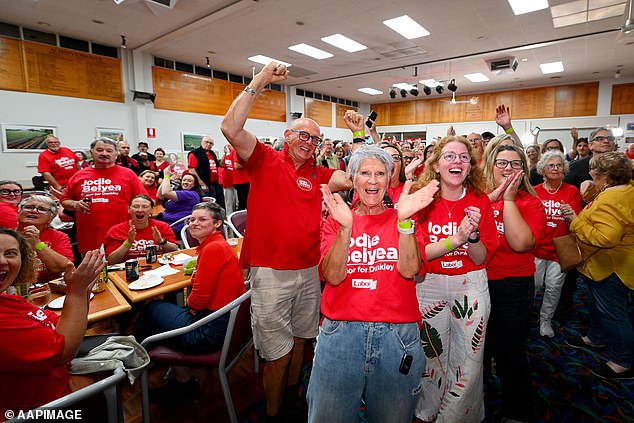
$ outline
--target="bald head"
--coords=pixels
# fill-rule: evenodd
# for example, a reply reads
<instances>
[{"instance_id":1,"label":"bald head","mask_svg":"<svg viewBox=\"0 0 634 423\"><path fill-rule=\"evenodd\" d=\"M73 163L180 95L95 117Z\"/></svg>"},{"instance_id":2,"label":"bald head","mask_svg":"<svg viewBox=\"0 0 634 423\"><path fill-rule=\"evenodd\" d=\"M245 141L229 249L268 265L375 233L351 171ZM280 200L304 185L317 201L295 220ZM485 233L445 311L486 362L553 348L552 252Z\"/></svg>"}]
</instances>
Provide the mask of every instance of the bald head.
<instances>
[{"instance_id":1,"label":"bald head","mask_svg":"<svg viewBox=\"0 0 634 423\"><path fill-rule=\"evenodd\" d=\"M204 150L209 151L213 148L214 142L213 138L209 136L204 136L201 141L201 146Z\"/></svg>"},{"instance_id":2,"label":"bald head","mask_svg":"<svg viewBox=\"0 0 634 423\"><path fill-rule=\"evenodd\" d=\"M128 142L126 141L119 141L118 144L118 152L120 156L125 157L129 156L130 150L130 146Z\"/></svg>"}]
</instances>

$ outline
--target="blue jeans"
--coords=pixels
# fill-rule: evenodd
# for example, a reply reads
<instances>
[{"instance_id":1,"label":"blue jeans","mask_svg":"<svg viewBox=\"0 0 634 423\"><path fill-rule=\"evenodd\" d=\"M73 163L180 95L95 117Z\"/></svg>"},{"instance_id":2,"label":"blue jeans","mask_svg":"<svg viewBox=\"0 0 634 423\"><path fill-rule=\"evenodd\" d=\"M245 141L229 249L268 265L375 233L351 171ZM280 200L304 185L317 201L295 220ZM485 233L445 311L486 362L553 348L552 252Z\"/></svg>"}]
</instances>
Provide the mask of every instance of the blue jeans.
<instances>
[{"instance_id":1,"label":"blue jeans","mask_svg":"<svg viewBox=\"0 0 634 423\"><path fill-rule=\"evenodd\" d=\"M134 332L135 336L139 342L152 335L187 326L212 313L212 311L206 309L197 311L196 315L191 315L189 307L183 307L164 301L153 301L143 308L140 316L135 325ZM167 343L174 348L195 353L200 353L218 350L222 347L229 319L229 313L226 314L190 332L170 339Z\"/></svg>"},{"instance_id":2,"label":"blue jeans","mask_svg":"<svg viewBox=\"0 0 634 423\"><path fill-rule=\"evenodd\" d=\"M624 285L616 274L612 274L602 281L594 281L583 275L581 276L588 286L589 298L589 312L590 316L588 337L593 343L600 345L607 342L609 359L613 362L626 368L632 368L632 348L634 344L634 337L632 324L628 317L628 297L630 289Z\"/></svg>"},{"instance_id":3,"label":"blue jeans","mask_svg":"<svg viewBox=\"0 0 634 423\"><path fill-rule=\"evenodd\" d=\"M394 324L377 322L334 321L324 318L320 328L307 395L308 405L308 421L314 423L351 423L360 420L359 411L363 400L365 404L365 420L369 423L407 423L411 422L420 389L421 377L425 368L425 359L417 323ZM405 352L413 357L411 367L407 375L402 374L399 370Z\"/></svg>"}]
</instances>

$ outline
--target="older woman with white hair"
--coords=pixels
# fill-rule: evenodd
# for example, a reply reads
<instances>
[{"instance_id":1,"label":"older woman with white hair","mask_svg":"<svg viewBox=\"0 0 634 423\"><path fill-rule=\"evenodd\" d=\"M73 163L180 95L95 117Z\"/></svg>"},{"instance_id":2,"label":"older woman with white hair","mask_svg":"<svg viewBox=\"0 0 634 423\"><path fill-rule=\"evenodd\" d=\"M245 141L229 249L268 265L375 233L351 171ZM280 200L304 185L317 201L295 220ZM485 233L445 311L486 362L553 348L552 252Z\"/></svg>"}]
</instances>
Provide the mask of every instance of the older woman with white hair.
<instances>
[{"instance_id":1,"label":"older woman with white hair","mask_svg":"<svg viewBox=\"0 0 634 423\"><path fill-rule=\"evenodd\" d=\"M365 417L369 422L411 421L418 394L420 379L425 367L425 358L420 339L418 323L421 319L413 277L420 272L422 261L412 216L431 202L438 186L437 180L413 194L408 193L412 182L406 182L395 210L386 206L383 201L393 168L393 159L389 151L370 146L357 149L351 156L348 170L359 199L350 209L340 196L334 195L323 184L322 193L330 215L322 227L320 272L326 283L321 302L321 311L324 316L320 329L307 396L309 422L349 422L358 420L359 407L365 401Z\"/></svg>"},{"instance_id":2,"label":"older woman with white hair","mask_svg":"<svg viewBox=\"0 0 634 423\"><path fill-rule=\"evenodd\" d=\"M18 225L17 229L25 238L35 253L35 259L38 281L43 282L56 278L66 269L67 263L73 261L73 254L70 240L66 234L50 227L50 223L57 214L59 208L57 203L49 197L41 195L33 195L21 201L18 207Z\"/></svg>"},{"instance_id":3,"label":"older woman with white hair","mask_svg":"<svg viewBox=\"0 0 634 423\"><path fill-rule=\"evenodd\" d=\"M563 153L558 150L546 150L536 165L538 174L543 176L543 182L533 188L544 205L547 222L547 230L542 240L535 250L535 289L544 286L544 292L540 315L540 335L553 338L554 334L551 321L557 307L566 275L560 268L558 258L555 251L553 239L569 234L569 223L565 221L562 211L562 205L567 204L578 214L581 210L581 194L577 188L562 181L570 166Z\"/></svg>"}]
</instances>

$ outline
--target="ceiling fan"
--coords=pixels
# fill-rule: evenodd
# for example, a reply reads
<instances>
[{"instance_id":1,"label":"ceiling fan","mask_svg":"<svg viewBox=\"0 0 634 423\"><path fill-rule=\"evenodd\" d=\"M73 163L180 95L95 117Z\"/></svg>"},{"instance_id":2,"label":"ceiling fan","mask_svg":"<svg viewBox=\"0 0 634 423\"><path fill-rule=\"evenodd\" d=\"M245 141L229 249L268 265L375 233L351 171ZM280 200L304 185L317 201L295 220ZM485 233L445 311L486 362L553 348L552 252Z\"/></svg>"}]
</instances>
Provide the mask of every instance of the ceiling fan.
<instances>
[{"instance_id":1,"label":"ceiling fan","mask_svg":"<svg viewBox=\"0 0 634 423\"><path fill-rule=\"evenodd\" d=\"M627 10L627 16L624 25L621 27L616 39L617 43L624 43L626 39L634 38L634 22L632 9L632 5L634 0L629 0L626 6Z\"/></svg>"},{"instance_id":2,"label":"ceiling fan","mask_svg":"<svg viewBox=\"0 0 634 423\"><path fill-rule=\"evenodd\" d=\"M456 91L452 92L452 99L450 100L440 100L442 101L453 105L458 104L469 104L474 105L478 104L479 100L480 99L476 96L472 96L469 100L456 100L455 95L456 97Z\"/></svg>"}]
</instances>

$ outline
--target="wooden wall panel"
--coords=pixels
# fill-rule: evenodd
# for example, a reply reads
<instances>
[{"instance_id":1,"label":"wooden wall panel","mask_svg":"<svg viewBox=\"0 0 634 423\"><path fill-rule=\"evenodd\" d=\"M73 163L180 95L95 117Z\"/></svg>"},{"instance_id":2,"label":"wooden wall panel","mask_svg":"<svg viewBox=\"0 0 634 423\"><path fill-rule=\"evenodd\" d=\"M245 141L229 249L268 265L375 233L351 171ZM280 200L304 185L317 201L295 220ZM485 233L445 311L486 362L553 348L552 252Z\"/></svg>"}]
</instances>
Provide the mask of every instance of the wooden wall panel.
<instances>
[{"instance_id":1,"label":"wooden wall panel","mask_svg":"<svg viewBox=\"0 0 634 423\"><path fill-rule=\"evenodd\" d=\"M630 83L628 84L620 84L612 86L611 107L611 114L634 114L634 83Z\"/></svg>"},{"instance_id":2,"label":"wooden wall panel","mask_svg":"<svg viewBox=\"0 0 634 423\"><path fill-rule=\"evenodd\" d=\"M336 104L336 127L339 128L347 129L348 127L345 122L344 119L345 112L348 110L353 110L358 111L358 108L350 106L338 104ZM379 113L378 110L377 113Z\"/></svg>"},{"instance_id":3,"label":"wooden wall panel","mask_svg":"<svg viewBox=\"0 0 634 423\"><path fill-rule=\"evenodd\" d=\"M598 82L590 83L499 92L456 96L457 101L468 100L472 97L479 97L476 105L465 103L450 104L451 97L434 98L388 103L374 104L370 106L379 113L378 126L413 124L446 123L478 121L490 121L495 120L495 110L498 105L503 104L510 106L512 119L523 119L596 115L598 96ZM633 113L631 112L613 112L613 114L620 113ZM630 103L634 102L630 93Z\"/></svg>"},{"instance_id":4,"label":"wooden wall panel","mask_svg":"<svg viewBox=\"0 0 634 423\"><path fill-rule=\"evenodd\" d=\"M0 37L0 89L16 91L26 91L26 86L25 71L22 58L22 42L16 39Z\"/></svg>"},{"instance_id":5,"label":"wooden wall panel","mask_svg":"<svg viewBox=\"0 0 634 423\"><path fill-rule=\"evenodd\" d=\"M580 116L596 115L597 111L599 82L590 83L567 86L561 86L555 87L555 116L559 117Z\"/></svg>"},{"instance_id":6,"label":"wooden wall panel","mask_svg":"<svg viewBox=\"0 0 634 423\"><path fill-rule=\"evenodd\" d=\"M23 41L23 53L26 70L27 91L54 95L120 102L124 102L122 76L121 61L117 59L28 41Z\"/></svg>"},{"instance_id":7,"label":"wooden wall panel","mask_svg":"<svg viewBox=\"0 0 634 423\"><path fill-rule=\"evenodd\" d=\"M161 109L219 115L225 115L232 102L243 90L245 85L158 67L153 67L152 72L154 91L156 93L155 108ZM248 118L286 122L286 98L284 93L270 90L260 92Z\"/></svg>"},{"instance_id":8,"label":"wooden wall panel","mask_svg":"<svg viewBox=\"0 0 634 423\"><path fill-rule=\"evenodd\" d=\"M304 111L305 116L314 120L321 126L332 126L332 103L324 101L314 99L305 97L304 102Z\"/></svg>"}]
</instances>

